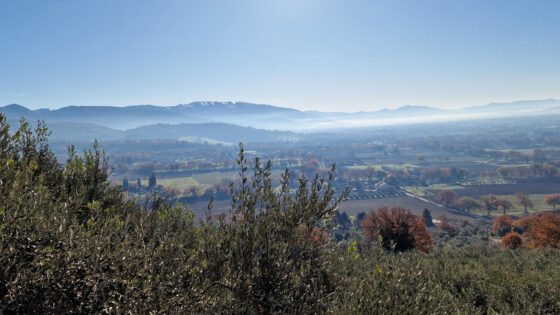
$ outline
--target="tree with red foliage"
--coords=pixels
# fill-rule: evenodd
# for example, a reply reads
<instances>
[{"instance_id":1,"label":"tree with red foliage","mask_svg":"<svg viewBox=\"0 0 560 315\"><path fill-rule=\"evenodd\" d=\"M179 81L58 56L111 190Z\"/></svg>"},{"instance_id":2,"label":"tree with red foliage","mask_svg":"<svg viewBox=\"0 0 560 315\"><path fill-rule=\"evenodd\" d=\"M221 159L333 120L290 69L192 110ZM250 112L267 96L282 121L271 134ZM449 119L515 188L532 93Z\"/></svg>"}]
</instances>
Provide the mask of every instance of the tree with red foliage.
<instances>
[{"instance_id":1,"label":"tree with red foliage","mask_svg":"<svg viewBox=\"0 0 560 315\"><path fill-rule=\"evenodd\" d=\"M511 231L513 223L513 220L508 216L503 215L505 216L498 216L494 218L493 231L496 235L502 236Z\"/></svg>"},{"instance_id":2,"label":"tree with red foliage","mask_svg":"<svg viewBox=\"0 0 560 315\"><path fill-rule=\"evenodd\" d=\"M509 248L512 249L520 248L522 245L522 238L520 234L516 232L508 232L502 239L502 248L505 249Z\"/></svg>"},{"instance_id":3,"label":"tree with red foliage","mask_svg":"<svg viewBox=\"0 0 560 315\"><path fill-rule=\"evenodd\" d=\"M394 207L389 210L387 207L382 207L376 212L373 210L369 212L361 223L362 233L365 239L370 242L375 242L381 235L381 243L382 247L388 250L403 251L414 249L418 249L425 252L429 252L433 241L431 235L427 233L423 218L414 214L408 209L400 207Z\"/></svg>"},{"instance_id":4,"label":"tree with red foliage","mask_svg":"<svg viewBox=\"0 0 560 315\"><path fill-rule=\"evenodd\" d=\"M450 206L456 204L457 200L457 195L454 191L448 190L441 190L436 197L437 201L442 203L446 206Z\"/></svg>"},{"instance_id":5,"label":"tree with red foliage","mask_svg":"<svg viewBox=\"0 0 560 315\"><path fill-rule=\"evenodd\" d=\"M532 248L552 247L556 248L560 247L560 213L545 212L535 218L525 234L528 240L527 247Z\"/></svg>"}]
</instances>

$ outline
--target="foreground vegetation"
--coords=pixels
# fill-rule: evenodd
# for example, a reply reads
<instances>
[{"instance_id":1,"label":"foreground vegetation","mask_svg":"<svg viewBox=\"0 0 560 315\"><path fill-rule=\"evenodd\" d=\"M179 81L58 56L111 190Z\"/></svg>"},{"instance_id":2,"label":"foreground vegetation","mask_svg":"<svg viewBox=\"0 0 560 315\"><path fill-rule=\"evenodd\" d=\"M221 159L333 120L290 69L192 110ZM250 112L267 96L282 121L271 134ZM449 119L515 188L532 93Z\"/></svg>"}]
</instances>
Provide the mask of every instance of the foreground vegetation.
<instances>
[{"instance_id":1,"label":"foreground vegetation","mask_svg":"<svg viewBox=\"0 0 560 315\"><path fill-rule=\"evenodd\" d=\"M283 173L280 187L273 187L270 162L263 165L257 158L249 176L249 162L242 149L237 161L240 171L239 185L230 185L232 205L230 214L216 217L209 211L206 219L196 222L193 213L181 205L170 206L156 196L141 205L125 197L119 188L109 186L107 162L96 147L80 156L71 147L66 164L59 164L49 149L46 139L48 132L41 123L34 132L24 121L17 132L11 134L4 118L0 114L0 312L5 313L303 313L556 313L560 312L560 252L556 249L502 249L498 246L479 246L462 249L449 248L423 252L416 250L399 251L382 239L335 241L329 239L330 222L338 205L348 193L335 194L329 181L301 179L295 193L290 190L290 172Z\"/></svg>"}]
</instances>

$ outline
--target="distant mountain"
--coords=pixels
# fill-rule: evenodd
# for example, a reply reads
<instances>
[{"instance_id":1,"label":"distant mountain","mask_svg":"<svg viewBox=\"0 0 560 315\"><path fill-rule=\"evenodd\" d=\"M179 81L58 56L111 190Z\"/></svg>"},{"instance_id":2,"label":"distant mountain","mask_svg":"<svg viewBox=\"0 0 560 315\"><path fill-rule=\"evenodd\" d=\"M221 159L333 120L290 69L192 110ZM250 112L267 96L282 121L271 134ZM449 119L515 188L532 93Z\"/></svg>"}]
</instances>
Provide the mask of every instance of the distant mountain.
<instances>
[{"instance_id":1,"label":"distant mountain","mask_svg":"<svg viewBox=\"0 0 560 315\"><path fill-rule=\"evenodd\" d=\"M511 102L503 103L491 103L486 105L472 106L462 109L462 111L506 111L529 110L534 109L532 110L551 108L551 107L560 106L560 100L552 99L548 99L544 100L528 100Z\"/></svg>"},{"instance_id":2,"label":"distant mountain","mask_svg":"<svg viewBox=\"0 0 560 315\"><path fill-rule=\"evenodd\" d=\"M548 112L557 113L560 106L560 100L547 100L522 101L507 103L495 103L479 106L472 106L457 110L447 110L424 106L406 106L395 109L384 109L379 111L350 113L334 112L305 111L262 104L255 104L243 102L196 102L167 107L148 105L139 105L123 107L101 106L69 106L54 110L45 109L31 110L16 104L0 107L0 111L12 119L23 117L31 121L44 120L60 129L67 128L72 129L70 123L84 124L83 133L99 133L103 135L112 132L99 127L105 127L115 131L115 137L122 137L117 131L128 131L124 134L132 135L131 129L136 129L135 134L144 133L146 137L163 136L174 138L182 127L197 124L221 123L259 129L276 130L309 131L342 128L425 122L446 121L515 116L542 115ZM206 134L187 135L214 139ZM158 132L158 128L166 130L167 135ZM205 129L205 133L211 133L211 129ZM163 127L166 125L176 125L173 127ZM145 133L143 126L148 126ZM191 129L187 132L193 132L197 130Z\"/></svg>"},{"instance_id":3,"label":"distant mountain","mask_svg":"<svg viewBox=\"0 0 560 315\"><path fill-rule=\"evenodd\" d=\"M45 109L31 110L16 104L0 107L0 112L4 113L9 117L24 117L29 120L36 120L74 122L88 123L123 130L151 124L165 123L169 124L222 122L249 126L251 120L300 119L310 116L304 112L293 109L266 105L237 102L194 102L194 103L165 107L149 105L139 105L122 107L106 106L70 106L53 110Z\"/></svg>"}]
</instances>

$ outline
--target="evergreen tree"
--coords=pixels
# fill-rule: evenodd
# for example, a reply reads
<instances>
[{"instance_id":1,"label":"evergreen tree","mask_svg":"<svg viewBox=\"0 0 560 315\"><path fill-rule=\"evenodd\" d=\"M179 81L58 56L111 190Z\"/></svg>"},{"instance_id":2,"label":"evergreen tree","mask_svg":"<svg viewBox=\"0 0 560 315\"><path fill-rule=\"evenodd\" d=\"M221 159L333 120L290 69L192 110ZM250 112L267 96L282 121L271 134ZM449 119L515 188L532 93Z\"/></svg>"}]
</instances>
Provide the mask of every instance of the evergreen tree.
<instances>
[{"instance_id":1,"label":"evergreen tree","mask_svg":"<svg viewBox=\"0 0 560 315\"><path fill-rule=\"evenodd\" d=\"M425 221L425 223L426 227L430 227L434 226L433 220L432 219L431 212L426 208L425 208L422 214Z\"/></svg>"},{"instance_id":2,"label":"evergreen tree","mask_svg":"<svg viewBox=\"0 0 560 315\"><path fill-rule=\"evenodd\" d=\"M356 222L355 222L357 227L360 228L360 225L362 221L363 221L366 216L366 212L362 212L364 211L360 212L356 215Z\"/></svg>"},{"instance_id":3,"label":"evergreen tree","mask_svg":"<svg viewBox=\"0 0 560 315\"><path fill-rule=\"evenodd\" d=\"M149 176L148 187L146 188L151 189L155 187L157 183L155 174L153 174Z\"/></svg>"},{"instance_id":4,"label":"evergreen tree","mask_svg":"<svg viewBox=\"0 0 560 315\"><path fill-rule=\"evenodd\" d=\"M337 210L336 209L335 214L333 220L333 225L342 227L346 227L351 225L351 223L350 219L346 213L347 212L341 212Z\"/></svg>"}]
</instances>

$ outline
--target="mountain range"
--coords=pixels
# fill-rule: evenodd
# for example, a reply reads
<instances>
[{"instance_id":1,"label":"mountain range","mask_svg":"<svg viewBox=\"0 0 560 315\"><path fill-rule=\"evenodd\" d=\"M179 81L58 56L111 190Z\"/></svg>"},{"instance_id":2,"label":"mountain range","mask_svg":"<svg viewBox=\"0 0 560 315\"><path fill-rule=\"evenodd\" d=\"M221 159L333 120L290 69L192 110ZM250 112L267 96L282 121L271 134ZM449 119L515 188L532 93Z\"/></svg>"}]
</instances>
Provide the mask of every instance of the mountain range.
<instances>
[{"instance_id":1,"label":"mountain range","mask_svg":"<svg viewBox=\"0 0 560 315\"><path fill-rule=\"evenodd\" d=\"M377 111L348 113L337 112L304 111L288 108L242 102L196 102L167 107L150 105L139 105L122 107L108 106L69 106L56 109L42 109L32 110L17 104L0 107L0 111L13 123L22 117L30 121L44 120L53 132L53 138L73 140L92 139L123 140L146 139L212 139L223 142L285 140L297 140L297 132L323 131L331 129L414 123L536 115L560 114L560 100L549 99L506 103L496 103L453 110L448 110L425 106L406 106L395 109L385 109Z\"/></svg>"}]
</instances>

